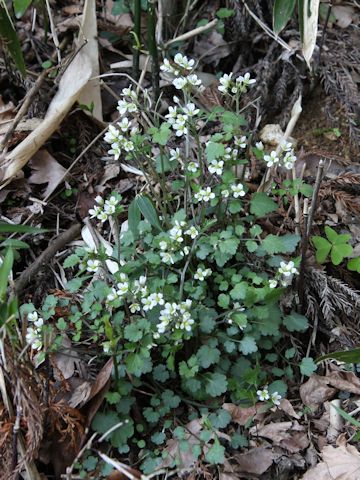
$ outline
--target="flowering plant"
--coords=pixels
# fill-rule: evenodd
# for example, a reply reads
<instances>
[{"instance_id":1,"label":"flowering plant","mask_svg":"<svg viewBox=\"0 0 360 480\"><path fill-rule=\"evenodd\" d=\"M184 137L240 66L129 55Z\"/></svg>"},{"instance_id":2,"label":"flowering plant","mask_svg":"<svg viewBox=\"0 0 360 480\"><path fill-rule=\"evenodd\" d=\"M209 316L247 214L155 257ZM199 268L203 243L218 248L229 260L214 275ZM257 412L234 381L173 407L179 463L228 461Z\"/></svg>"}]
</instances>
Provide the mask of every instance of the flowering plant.
<instances>
[{"instance_id":1,"label":"flowering plant","mask_svg":"<svg viewBox=\"0 0 360 480\"><path fill-rule=\"evenodd\" d=\"M286 169L297 160L290 144L282 144L280 153L266 153L261 142L252 147L246 120L239 112L239 101L255 81L248 73L235 79L229 74L220 78L219 90L229 108L235 105L235 111L218 107L209 113L199 109L196 97L203 89L200 78L194 73L195 61L177 53L172 61L165 59L161 69L170 79L179 93L164 113L155 112L146 91L124 89L118 107L121 118L105 135L111 157L130 163L139 169L146 186L128 205L114 192L108 197L97 196L89 215L100 232L105 229L112 242L90 249L79 248L63 263L66 268L80 268L67 287L76 300L52 298L43 318L51 320L56 302L70 311L66 317L58 318L55 326L58 331L68 330L75 343L85 338L98 346L98 355L111 355L114 361L114 386L107 396L109 410L94 417L93 428L102 432L104 415L111 416L113 424L127 420L126 428L110 436L111 444L122 452L128 451L130 439L135 436L135 421L130 409L136 400L141 406L143 427L152 432L152 445L159 445L172 435L174 411L193 419L195 415L207 417L207 428L215 431L226 426L232 419L220 408L222 398L253 405L258 398L272 408L277 406L287 390L286 379L295 376L291 358L299 354L295 349L283 350L279 340L290 332L307 330L307 319L293 311L283 313L278 301L298 272L298 259L288 259L296 250L300 237L292 234L276 236L265 231L263 218L278 211L277 197L252 189L247 182L251 175L250 156L256 155L265 166L274 168L281 163ZM27 316L29 326L27 340L35 351L41 350L41 323L37 312L31 311ZM149 449L142 449L143 471L150 471L162 462L161 454L149 445ZM209 397L217 401L224 422L219 423L208 405ZM127 208L127 221L119 220Z\"/></svg>"}]
</instances>

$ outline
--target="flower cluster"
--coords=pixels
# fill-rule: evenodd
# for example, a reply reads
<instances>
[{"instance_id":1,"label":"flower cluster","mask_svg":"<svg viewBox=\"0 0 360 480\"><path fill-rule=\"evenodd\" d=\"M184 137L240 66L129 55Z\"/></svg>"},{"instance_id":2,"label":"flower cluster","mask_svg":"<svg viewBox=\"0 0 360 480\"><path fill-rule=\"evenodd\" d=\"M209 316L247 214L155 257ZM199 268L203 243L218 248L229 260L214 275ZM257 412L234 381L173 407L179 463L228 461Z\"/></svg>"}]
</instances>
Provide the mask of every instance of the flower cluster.
<instances>
[{"instance_id":1,"label":"flower cluster","mask_svg":"<svg viewBox=\"0 0 360 480\"><path fill-rule=\"evenodd\" d=\"M169 113L165 115L166 120L172 127L175 132L176 136L180 137L188 133L189 120L200 112L196 107L194 103L187 103L184 107L176 106L170 106L168 111ZM176 155L178 153L175 151Z\"/></svg>"},{"instance_id":2,"label":"flower cluster","mask_svg":"<svg viewBox=\"0 0 360 480\"><path fill-rule=\"evenodd\" d=\"M165 72L173 75L176 77L172 82L176 89L181 90L188 90L193 87L197 87L201 92L203 89L202 83L196 74L187 72L192 71L195 65L195 60L189 59L185 56L184 57L181 53L177 53L174 58L174 64L170 63L169 59L164 59L163 63L160 67L161 70Z\"/></svg>"},{"instance_id":3,"label":"flower cluster","mask_svg":"<svg viewBox=\"0 0 360 480\"><path fill-rule=\"evenodd\" d=\"M191 316L189 311L193 302L189 299L179 304L175 303L165 303L164 308L160 312L160 316L159 318L160 322L157 326L157 333L154 334L154 338L158 338L168 330L184 330L188 332L192 331L192 325L194 324L194 320Z\"/></svg>"},{"instance_id":4,"label":"flower cluster","mask_svg":"<svg viewBox=\"0 0 360 480\"><path fill-rule=\"evenodd\" d=\"M96 218L102 222L105 222L110 217L116 213L116 209L121 199L111 195L108 199L104 200L100 195L95 198L96 205L91 209L89 211L90 218Z\"/></svg>"},{"instance_id":5,"label":"flower cluster","mask_svg":"<svg viewBox=\"0 0 360 480\"><path fill-rule=\"evenodd\" d=\"M35 311L28 314L27 319L30 324L27 328L26 336L26 340L33 350L37 350L37 351L41 350L43 345L42 334L42 329L44 322L42 318L37 315L39 314Z\"/></svg>"},{"instance_id":6,"label":"flower cluster","mask_svg":"<svg viewBox=\"0 0 360 480\"><path fill-rule=\"evenodd\" d=\"M264 387L256 391L259 400L262 401L266 401L270 400L273 404L277 406L280 405L281 395L278 394L278 392L273 392L275 393L270 394L267 387Z\"/></svg>"},{"instance_id":7,"label":"flower cluster","mask_svg":"<svg viewBox=\"0 0 360 480\"><path fill-rule=\"evenodd\" d=\"M282 261L278 269L277 273L276 278L269 281L269 288L276 288L278 284L278 281L280 281L281 286L285 287L291 284L294 275L296 275L299 273L293 261L286 262Z\"/></svg>"},{"instance_id":8,"label":"flower cluster","mask_svg":"<svg viewBox=\"0 0 360 480\"><path fill-rule=\"evenodd\" d=\"M295 164L297 157L295 156L292 144L288 142L281 143L279 154L277 151L273 151L269 154L264 155L263 159L266 163L267 167L269 168L275 165L281 165L287 169L287 170L291 170Z\"/></svg>"},{"instance_id":9,"label":"flower cluster","mask_svg":"<svg viewBox=\"0 0 360 480\"><path fill-rule=\"evenodd\" d=\"M235 81L232 77L233 73L228 74L224 74L219 80L220 84L217 89L223 94L234 95L238 95L244 93L246 93L250 85L256 83L256 80L250 78L250 73L247 73L243 76L236 77Z\"/></svg>"},{"instance_id":10,"label":"flower cluster","mask_svg":"<svg viewBox=\"0 0 360 480\"><path fill-rule=\"evenodd\" d=\"M198 229L194 226L189 227L185 221L179 221L175 220L174 225L167 233L167 238L163 237L159 243L161 261L166 264L174 264L184 256L189 254L190 250L189 246L184 245L186 236L192 240L194 240L199 234Z\"/></svg>"}]
</instances>

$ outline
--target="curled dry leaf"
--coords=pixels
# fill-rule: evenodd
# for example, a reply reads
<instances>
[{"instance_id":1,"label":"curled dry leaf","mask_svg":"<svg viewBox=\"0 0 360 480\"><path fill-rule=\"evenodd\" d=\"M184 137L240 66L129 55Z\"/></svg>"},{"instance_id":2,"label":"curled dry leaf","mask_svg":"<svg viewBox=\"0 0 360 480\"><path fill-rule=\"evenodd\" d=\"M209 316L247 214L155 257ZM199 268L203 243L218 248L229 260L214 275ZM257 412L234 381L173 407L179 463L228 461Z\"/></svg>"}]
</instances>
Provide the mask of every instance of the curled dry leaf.
<instances>
[{"instance_id":1,"label":"curled dry leaf","mask_svg":"<svg viewBox=\"0 0 360 480\"><path fill-rule=\"evenodd\" d=\"M288 399L282 399L279 406L277 407L289 416L298 419L300 419L300 417L295 411L292 405Z\"/></svg>"},{"instance_id":2,"label":"curled dry leaf","mask_svg":"<svg viewBox=\"0 0 360 480\"><path fill-rule=\"evenodd\" d=\"M274 445L282 447L291 453L296 453L306 448L309 444L309 442L305 428L296 421L294 422L284 422L272 423L259 427L260 426L250 428L250 433L255 436L257 435L268 439L272 441Z\"/></svg>"},{"instance_id":3,"label":"curled dry leaf","mask_svg":"<svg viewBox=\"0 0 360 480\"><path fill-rule=\"evenodd\" d=\"M237 471L243 473L261 475L267 471L272 464L274 460L278 458L280 455L273 452L269 449L264 447L257 447L259 448L254 448L243 454L235 455L234 458L238 465Z\"/></svg>"},{"instance_id":4,"label":"curled dry leaf","mask_svg":"<svg viewBox=\"0 0 360 480\"><path fill-rule=\"evenodd\" d=\"M355 446L343 444L337 447L329 445L325 446L322 452L322 461L315 467L311 469L303 476L301 480L359 480L360 476L360 454Z\"/></svg>"},{"instance_id":5,"label":"curled dry leaf","mask_svg":"<svg viewBox=\"0 0 360 480\"><path fill-rule=\"evenodd\" d=\"M337 367L332 367L335 368L326 378L329 380L329 385L342 391L346 391L352 393L356 395L360 395L360 379L355 373L337 369Z\"/></svg>"},{"instance_id":6,"label":"curled dry leaf","mask_svg":"<svg viewBox=\"0 0 360 480\"><path fill-rule=\"evenodd\" d=\"M48 183L47 187L41 196L45 198L52 193L63 179L66 173L66 169L59 164L46 150L39 150L32 158L29 164L33 171L33 173L27 181L32 184L43 184Z\"/></svg>"},{"instance_id":7,"label":"curled dry leaf","mask_svg":"<svg viewBox=\"0 0 360 480\"><path fill-rule=\"evenodd\" d=\"M234 404L230 403L223 403L222 408L230 413L233 422L239 424L237 425L244 426L252 417L256 420L261 420L265 415L258 412L258 411L262 406L260 403L252 407L243 408Z\"/></svg>"},{"instance_id":8,"label":"curled dry leaf","mask_svg":"<svg viewBox=\"0 0 360 480\"><path fill-rule=\"evenodd\" d=\"M336 389L329 386L329 378L317 375L312 375L307 382L300 386L300 394L303 404L313 409L317 408L326 401L332 398L336 393Z\"/></svg>"}]
</instances>

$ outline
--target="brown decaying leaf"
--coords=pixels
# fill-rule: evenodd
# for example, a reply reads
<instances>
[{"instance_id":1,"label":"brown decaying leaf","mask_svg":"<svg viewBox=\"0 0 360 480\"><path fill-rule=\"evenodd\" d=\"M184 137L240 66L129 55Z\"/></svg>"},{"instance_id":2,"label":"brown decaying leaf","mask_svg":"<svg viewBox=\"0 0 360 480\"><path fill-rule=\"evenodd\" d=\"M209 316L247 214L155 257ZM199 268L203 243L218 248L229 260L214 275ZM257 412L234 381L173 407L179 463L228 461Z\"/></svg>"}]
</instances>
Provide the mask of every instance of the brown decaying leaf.
<instances>
[{"instance_id":1,"label":"brown decaying leaf","mask_svg":"<svg viewBox=\"0 0 360 480\"><path fill-rule=\"evenodd\" d=\"M352 445L348 445L341 440L341 444L337 447L330 445L325 446L322 451L322 457L323 461L313 468L308 471L300 480L360 480L360 454L356 447Z\"/></svg>"},{"instance_id":2,"label":"brown decaying leaf","mask_svg":"<svg viewBox=\"0 0 360 480\"><path fill-rule=\"evenodd\" d=\"M237 425L243 426L249 421L252 416L256 420L261 420L265 414L259 413L259 409L264 405L258 403L254 407L250 407L244 408L231 403L223 403L222 408L230 413L233 422L239 424Z\"/></svg>"},{"instance_id":3,"label":"brown decaying leaf","mask_svg":"<svg viewBox=\"0 0 360 480\"><path fill-rule=\"evenodd\" d=\"M283 422L271 423L266 425L253 427L250 429L250 433L254 436L258 435L258 436L266 438L272 441L274 445L282 447L291 453L296 453L308 447L309 441L305 428L296 421L292 422Z\"/></svg>"},{"instance_id":4,"label":"brown decaying leaf","mask_svg":"<svg viewBox=\"0 0 360 480\"><path fill-rule=\"evenodd\" d=\"M43 184L48 183L47 187L41 196L44 198L51 194L55 190L59 183L66 173L66 169L59 164L46 150L39 150L32 158L29 164L33 171L33 172L28 181L33 184Z\"/></svg>"},{"instance_id":5,"label":"brown decaying leaf","mask_svg":"<svg viewBox=\"0 0 360 480\"><path fill-rule=\"evenodd\" d=\"M0 142L1 142L4 135L7 131L10 125L12 120L15 116L14 110L14 106L12 102L8 102L6 105L1 96L0 94Z\"/></svg>"},{"instance_id":6,"label":"brown decaying leaf","mask_svg":"<svg viewBox=\"0 0 360 480\"><path fill-rule=\"evenodd\" d=\"M257 447L259 448L254 448L243 454L236 455L232 458L234 458L238 465L239 473L246 473L250 474L261 475L266 472L273 462L273 461L280 456L269 449L264 447Z\"/></svg>"},{"instance_id":7,"label":"brown decaying leaf","mask_svg":"<svg viewBox=\"0 0 360 480\"><path fill-rule=\"evenodd\" d=\"M284 398L285 399L282 399L278 408L288 415L289 416L298 419L300 419L300 417L295 411L292 405L289 400Z\"/></svg>"},{"instance_id":8,"label":"brown decaying leaf","mask_svg":"<svg viewBox=\"0 0 360 480\"><path fill-rule=\"evenodd\" d=\"M317 375L312 375L307 382L300 386L300 393L301 399L304 405L308 406L313 409L316 409L320 405L334 396L337 390L329 386L329 378Z\"/></svg>"}]
</instances>

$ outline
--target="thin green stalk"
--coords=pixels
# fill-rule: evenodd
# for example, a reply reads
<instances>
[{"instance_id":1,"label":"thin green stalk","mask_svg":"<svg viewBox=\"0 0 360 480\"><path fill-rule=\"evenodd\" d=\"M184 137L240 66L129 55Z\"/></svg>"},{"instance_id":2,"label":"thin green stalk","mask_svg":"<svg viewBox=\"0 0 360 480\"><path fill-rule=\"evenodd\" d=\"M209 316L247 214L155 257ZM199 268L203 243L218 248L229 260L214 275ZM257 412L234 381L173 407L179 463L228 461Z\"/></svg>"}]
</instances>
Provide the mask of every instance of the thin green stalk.
<instances>
[{"instance_id":1,"label":"thin green stalk","mask_svg":"<svg viewBox=\"0 0 360 480\"><path fill-rule=\"evenodd\" d=\"M134 0L134 27L133 34L134 32L133 55L133 78L137 81L139 78L139 61L140 57L141 37L141 0Z\"/></svg>"},{"instance_id":2,"label":"thin green stalk","mask_svg":"<svg viewBox=\"0 0 360 480\"><path fill-rule=\"evenodd\" d=\"M156 28L156 16L154 4L154 0L148 0L147 19L148 41L148 49L150 54L152 58L152 80L153 94L154 102L156 103L160 93L159 84L159 68L158 51L157 49L155 32Z\"/></svg>"}]
</instances>

